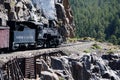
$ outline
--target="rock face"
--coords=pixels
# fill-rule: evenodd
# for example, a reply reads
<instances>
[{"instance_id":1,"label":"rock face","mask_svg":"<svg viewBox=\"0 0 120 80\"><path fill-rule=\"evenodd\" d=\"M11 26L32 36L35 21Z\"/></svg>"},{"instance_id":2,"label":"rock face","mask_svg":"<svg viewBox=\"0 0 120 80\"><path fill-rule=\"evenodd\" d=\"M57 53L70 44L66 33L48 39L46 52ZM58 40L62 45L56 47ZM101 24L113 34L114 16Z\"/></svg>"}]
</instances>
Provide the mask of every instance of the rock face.
<instances>
[{"instance_id":1,"label":"rock face","mask_svg":"<svg viewBox=\"0 0 120 80\"><path fill-rule=\"evenodd\" d=\"M78 57L75 59L73 59L68 56L55 57L51 57L51 63L49 65L47 70L41 72L42 75L41 80L44 80L45 77L50 80L61 80L61 79L64 80L120 80L120 72L119 63L120 57L113 55L104 55L101 57L94 54L90 54L92 55L83 55L83 56L78 58ZM55 75L52 75L53 74ZM58 78L59 76L59 79Z\"/></svg>"},{"instance_id":2,"label":"rock face","mask_svg":"<svg viewBox=\"0 0 120 80\"><path fill-rule=\"evenodd\" d=\"M41 74L42 77L41 80L59 80L58 76L54 73L46 71L42 71Z\"/></svg>"},{"instance_id":3,"label":"rock face","mask_svg":"<svg viewBox=\"0 0 120 80\"><path fill-rule=\"evenodd\" d=\"M74 34L75 26L73 20L73 18L71 10L69 3L69 1L67 0L0 0L0 19L1 25L6 25L5 22L6 20L10 20L25 21L33 20L36 21L42 21L44 23L48 23L48 20L54 20L56 28L57 26L59 30L59 31L63 37L72 37L76 36Z\"/></svg>"},{"instance_id":4,"label":"rock face","mask_svg":"<svg viewBox=\"0 0 120 80\"><path fill-rule=\"evenodd\" d=\"M5 3L3 3L4 1L5 0L0 0L0 26L6 26L6 20L8 20L7 14L5 8L3 4Z\"/></svg>"},{"instance_id":5,"label":"rock face","mask_svg":"<svg viewBox=\"0 0 120 80\"><path fill-rule=\"evenodd\" d=\"M97 55L100 53L88 54L80 55L83 53L76 54L74 53L70 55L65 55L68 51L66 52L58 51L54 53L53 54L53 50L46 51L45 49L44 54L39 54L38 56L38 53L42 53L43 51L42 49L42 52L38 52L37 50L36 56L30 53L29 51L28 50L29 56L26 56L27 57L29 57L31 54L32 56L32 58L22 59L24 58L17 59L19 66L24 76L28 71L30 73L26 75L28 76L24 78L35 79L35 75L38 79L36 80L120 80L120 55L112 54ZM11 64L7 66L4 60L0 62L0 74L4 74L3 76L3 80L8 80L6 76L13 75L14 73L12 74L13 69L8 68L6 67L15 65L15 63L13 64L11 63L16 62L14 58L12 61L8 61L7 65L8 64ZM5 57L7 58L2 57L1 59L9 59L11 60L13 56L10 58L11 53L10 55L6 54L10 57L9 58ZM26 50L26 52L23 53L28 55ZM15 69L16 70L19 68L14 67ZM15 73L19 72L19 71L15 71ZM8 71L9 71L9 73L5 73ZM27 67L30 66L31 66L31 68ZM18 53L16 51L16 53L14 55ZM34 56L36 57L33 58L33 56ZM25 54L24 56L25 58ZM30 74L30 78L29 76ZM30 60L27 60L28 59ZM26 60L28 61L25 61ZM27 64L29 65L26 65ZM33 73L35 74L32 74Z\"/></svg>"}]
</instances>

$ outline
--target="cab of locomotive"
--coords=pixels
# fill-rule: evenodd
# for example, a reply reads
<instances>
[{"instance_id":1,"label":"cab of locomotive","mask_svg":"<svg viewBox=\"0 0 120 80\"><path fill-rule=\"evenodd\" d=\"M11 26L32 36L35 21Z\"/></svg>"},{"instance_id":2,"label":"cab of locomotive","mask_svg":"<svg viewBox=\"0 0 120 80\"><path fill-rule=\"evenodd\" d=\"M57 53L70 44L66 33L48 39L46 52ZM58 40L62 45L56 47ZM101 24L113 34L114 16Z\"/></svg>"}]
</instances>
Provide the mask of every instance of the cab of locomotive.
<instances>
[{"instance_id":1,"label":"cab of locomotive","mask_svg":"<svg viewBox=\"0 0 120 80\"><path fill-rule=\"evenodd\" d=\"M54 26L56 25L49 23L50 24L45 24L43 23L39 25L39 27L38 31L39 29L38 34L38 41L37 42L38 44L43 46L44 47L50 47L54 45L55 46L59 46L57 45L61 44L62 40L62 38L58 31L58 29Z\"/></svg>"}]
</instances>

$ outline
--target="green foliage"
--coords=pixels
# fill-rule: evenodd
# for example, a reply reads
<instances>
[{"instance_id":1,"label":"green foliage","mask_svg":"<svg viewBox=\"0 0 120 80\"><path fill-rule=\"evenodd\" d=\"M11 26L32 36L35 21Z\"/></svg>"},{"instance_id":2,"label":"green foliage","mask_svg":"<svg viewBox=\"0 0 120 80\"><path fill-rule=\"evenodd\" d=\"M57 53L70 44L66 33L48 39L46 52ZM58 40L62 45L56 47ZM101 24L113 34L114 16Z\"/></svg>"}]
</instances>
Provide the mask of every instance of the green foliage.
<instances>
[{"instance_id":1,"label":"green foliage","mask_svg":"<svg viewBox=\"0 0 120 80\"><path fill-rule=\"evenodd\" d=\"M88 53L92 52L88 49L87 49L82 52Z\"/></svg>"},{"instance_id":2,"label":"green foliage","mask_svg":"<svg viewBox=\"0 0 120 80\"><path fill-rule=\"evenodd\" d=\"M112 50L108 50L107 53L110 54L114 54L114 51Z\"/></svg>"},{"instance_id":3,"label":"green foliage","mask_svg":"<svg viewBox=\"0 0 120 80\"><path fill-rule=\"evenodd\" d=\"M59 80L64 80L64 78L60 77L59 76Z\"/></svg>"},{"instance_id":4,"label":"green foliage","mask_svg":"<svg viewBox=\"0 0 120 80\"><path fill-rule=\"evenodd\" d=\"M86 41L94 41L96 39L89 37L83 37L82 39Z\"/></svg>"},{"instance_id":5,"label":"green foliage","mask_svg":"<svg viewBox=\"0 0 120 80\"><path fill-rule=\"evenodd\" d=\"M115 44L120 44L120 0L70 0L71 6L74 14L74 18L76 26L76 36L79 37L91 37L97 39L95 40L103 41L107 41L111 42Z\"/></svg>"},{"instance_id":6,"label":"green foliage","mask_svg":"<svg viewBox=\"0 0 120 80\"><path fill-rule=\"evenodd\" d=\"M79 39L75 38L68 38L67 41L69 43L73 43L77 41Z\"/></svg>"},{"instance_id":7,"label":"green foliage","mask_svg":"<svg viewBox=\"0 0 120 80\"><path fill-rule=\"evenodd\" d=\"M102 47L97 44L93 44L91 48L94 49L102 49L100 48Z\"/></svg>"}]
</instances>

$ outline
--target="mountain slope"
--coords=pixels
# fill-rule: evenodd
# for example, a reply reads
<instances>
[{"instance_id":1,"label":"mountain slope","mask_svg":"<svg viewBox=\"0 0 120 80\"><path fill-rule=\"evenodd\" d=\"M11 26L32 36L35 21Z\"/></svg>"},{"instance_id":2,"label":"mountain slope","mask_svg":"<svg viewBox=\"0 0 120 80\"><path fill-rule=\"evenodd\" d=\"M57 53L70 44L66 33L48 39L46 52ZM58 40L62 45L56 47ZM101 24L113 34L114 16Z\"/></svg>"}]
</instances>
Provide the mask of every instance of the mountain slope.
<instances>
[{"instance_id":1,"label":"mountain slope","mask_svg":"<svg viewBox=\"0 0 120 80\"><path fill-rule=\"evenodd\" d=\"M73 11L75 19L75 23L77 27L77 31L76 33L77 37L92 37L98 39L96 40L104 41L106 40L115 44L120 44L120 4L119 6L120 2L119 0L70 0L70 1Z\"/></svg>"}]
</instances>

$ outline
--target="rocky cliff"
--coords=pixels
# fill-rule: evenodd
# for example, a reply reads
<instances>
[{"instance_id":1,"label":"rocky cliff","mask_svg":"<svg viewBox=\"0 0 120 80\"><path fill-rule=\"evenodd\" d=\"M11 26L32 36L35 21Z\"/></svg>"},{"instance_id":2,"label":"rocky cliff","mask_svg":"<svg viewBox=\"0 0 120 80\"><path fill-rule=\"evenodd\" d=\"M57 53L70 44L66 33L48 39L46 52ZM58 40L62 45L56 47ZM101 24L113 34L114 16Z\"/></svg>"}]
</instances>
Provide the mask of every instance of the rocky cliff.
<instances>
[{"instance_id":1,"label":"rocky cliff","mask_svg":"<svg viewBox=\"0 0 120 80\"><path fill-rule=\"evenodd\" d=\"M0 20L2 26L4 25L5 27L6 20L10 20L23 21L28 21L32 20L40 22L41 20L44 23L48 23L48 20L54 20L56 28L57 26L59 30L59 31L63 37L74 37L74 33L75 27L72 14L71 9L69 3L69 1L67 0L0 0L0 18L1 22Z\"/></svg>"}]
</instances>

